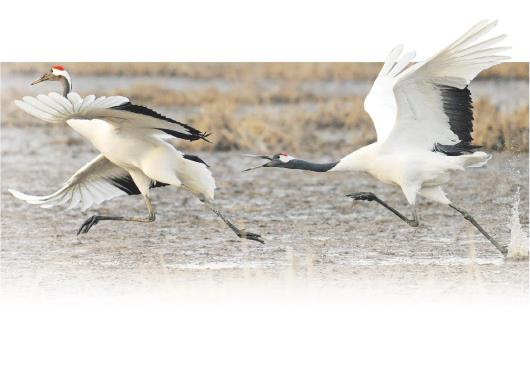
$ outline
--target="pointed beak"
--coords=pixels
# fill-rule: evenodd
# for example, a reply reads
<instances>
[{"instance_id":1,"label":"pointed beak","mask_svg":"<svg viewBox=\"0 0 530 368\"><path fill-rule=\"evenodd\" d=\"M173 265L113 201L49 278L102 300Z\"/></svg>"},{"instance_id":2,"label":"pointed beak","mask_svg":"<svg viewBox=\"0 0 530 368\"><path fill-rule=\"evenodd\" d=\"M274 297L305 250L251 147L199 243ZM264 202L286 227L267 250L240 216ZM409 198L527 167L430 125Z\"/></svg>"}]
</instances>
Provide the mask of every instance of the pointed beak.
<instances>
[{"instance_id":1,"label":"pointed beak","mask_svg":"<svg viewBox=\"0 0 530 368\"><path fill-rule=\"evenodd\" d=\"M242 154L242 156L256 158L266 159L267 160L272 161L272 157L265 155L260 155L246 154Z\"/></svg>"},{"instance_id":2,"label":"pointed beak","mask_svg":"<svg viewBox=\"0 0 530 368\"><path fill-rule=\"evenodd\" d=\"M257 166L255 167L248 168L242 171L242 172L246 172L252 170L260 168L267 167L269 166L269 163L265 163L267 164Z\"/></svg>"},{"instance_id":3,"label":"pointed beak","mask_svg":"<svg viewBox=\"0 0 530 368\"><path fill-rule=\"evenodd\" d=\"M33 81L32 83L31 81L31 85L34 85L40 83L49 79L51 74L47 73L45 74L38 79Z\"/></svg>"},{"instance_id":4,"label":"pointed beak","mask_svg":"<svg viewBox=\"0 0 530 368\"><path fill-rule=\"evenodd\" d=\"M257 158L263 159L267 160L272 161L272 157L271 157L264 155L255 155L245 154L242 156ZM249 168L242 171L243 172L244 172L260 168L269 166L270 162L265 163L265 164Z\"/></svg>"}]
</instances>

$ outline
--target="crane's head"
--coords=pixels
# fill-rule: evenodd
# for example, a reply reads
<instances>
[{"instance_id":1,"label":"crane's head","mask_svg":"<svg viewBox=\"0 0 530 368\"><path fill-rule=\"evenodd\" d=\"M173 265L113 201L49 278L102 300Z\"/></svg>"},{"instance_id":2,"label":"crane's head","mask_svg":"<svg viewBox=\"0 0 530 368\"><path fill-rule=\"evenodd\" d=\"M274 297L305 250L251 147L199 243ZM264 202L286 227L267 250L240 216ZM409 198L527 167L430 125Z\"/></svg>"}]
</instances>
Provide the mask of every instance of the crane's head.
<instances>
[{"instance_id":1,"label":"crane's head","mask_svg":"<svg viewBox=\"0 0 530 368\"><path fill-rule=\"evenodd\" d=\"M71 91L72 85L71 79L69 74L63 66L59 65L53 65L49 70L38 79L32 82L31 85L34 85L46 81L57 81L62 83L64 87L65 95Z\"/></svg>"},{"instance_id":2,"label":"crane's head","mask_svg":"<svg viewBox=\"0 0 530 368\"><path fill-rule=\"evenodd\" d=\"M248 171L259 168L266 167L275 167L290 168L290 164L295 158L284 152L282 153L274 154L273 156L261 155L249 155L247 156L269 160L265 164L250 168L243 170L244 171Z\"/></svg>"}]
</instances>

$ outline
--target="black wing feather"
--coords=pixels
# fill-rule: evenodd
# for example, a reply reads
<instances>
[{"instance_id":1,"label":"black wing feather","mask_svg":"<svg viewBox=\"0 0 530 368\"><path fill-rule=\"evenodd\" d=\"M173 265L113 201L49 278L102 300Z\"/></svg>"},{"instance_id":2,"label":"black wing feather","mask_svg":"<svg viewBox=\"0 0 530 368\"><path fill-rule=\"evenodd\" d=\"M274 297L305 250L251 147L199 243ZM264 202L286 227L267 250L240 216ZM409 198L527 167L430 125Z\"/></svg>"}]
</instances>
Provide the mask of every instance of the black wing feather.
<instances>
[{"instance_id":1,"label":"black wing feather","mask_svg":"<svg viewBox=\"0 0 530 368\"><path fill-rule=\"evenodd\" d=\"M191 155L185 154L184 156L183 154L183 158L189 160L204 164L206 167L210 167L206 162L199 157L195 155Z\"/></svg>"},{"instance_id":2,"label":"black wing feather","mask_svg":"<svg viewBox=\"0 0 530 368\"><path fill-rule=\"evenodd\" d=\"M202 139L209 142L206 138L211 134L209 133L202 132L188 125L167 117L151 109L144 106L132 104L128 102L121 105L110 108L112 109L126 111L130 112L144 115L169 122L169 123L176 124L182 127L186 130L188 134L183 133L171 130L172 129L158 129L164 132L175 137L183 139L192 141Z\"/></svg>"},{"instance_id":3,"label":"black wing feather","mask_svg":"<svg viewBox=\"0 0 530 368\"><path fill-rule=\"evenodd\" d=\"M134 182L131 176L127 174L128 175L117 178L112 178L111 180L113 185L119 189L123 191L129 195L137 195L141 193L137 186ZM150 187L151 188L162 187L170 185L165 183L154 181L152 181Z\"/></svg>"},{"instance_id":4,"label":"black wing feather","mask_svg":"<svg viewBox=\"0 0 530 368\"><path fill-rule=\"evenodd\" d=\"M454 145L444 145L436 143L432 151L440 152L450 156L456 156L473 152L474 149L482 147L471 144L472 140L473 124L473 107L471 93L468 87L461 89L445 85L436 85L440 90L442 99L444 112L448 117L451 131L458 137L460 141Z\"/></svg>"},{"instance_id":5,"label":"black wing feather","mask_svg":"<svg viewBox=\"0 0 530 368\"><path fill-rule=\"evenodd\" d=\"M463 142L471 142L472 138L471 134L473 131L473 107L471 93L467 86L463 89L443 85L436 86L440 89L443 103L443 108L445 113L449 118L449 124L451 129L458 137Z\"/></svg>"}]
</instances>

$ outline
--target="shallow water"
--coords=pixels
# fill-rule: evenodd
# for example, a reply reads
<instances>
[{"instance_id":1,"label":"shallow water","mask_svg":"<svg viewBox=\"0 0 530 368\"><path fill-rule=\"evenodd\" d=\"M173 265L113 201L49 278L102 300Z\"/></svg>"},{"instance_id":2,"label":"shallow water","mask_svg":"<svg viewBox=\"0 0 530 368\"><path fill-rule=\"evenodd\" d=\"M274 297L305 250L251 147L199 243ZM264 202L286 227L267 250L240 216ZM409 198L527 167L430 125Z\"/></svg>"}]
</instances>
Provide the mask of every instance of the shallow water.
<instances>
[{"instance_id":1,"label":"shallow water","mask_svg":"<svg viewBox=\"0 0 530 368\"><path fill-rule=\"evenodd\" d=\"M422 293L428 290L444 295L455 293L528 297L528 261L508 262L471 226L450 208L426 202L420 204L421 227L415 229L408 227L384 209L372 203L353 203L344 196L353 191L373 191L399 208L405 210L405 200L398 189L378 182L369 176L340 173L321 174L269 169L240 173L257 162L238 153L198 153L211 166L219 188L216 194L216 202L240 225L263 236L267 240L265 244L239 240L212 214L187 192L173 188L160 188L152 191L157 213L156 223L148 224L110 222L99 224L87 235L76 238L75 232L84 219L93 214L145 214L144 202L137 196L121 197L84 212L40 208L15 199L6 190L12 188L33 194L46 194L54 190L74 172L97 154L87 143L79 143L74 132L67 128L42 125L27 129L9 126L2 129L2 189L1 194L2 226L1 273L3 293L41 295L89 293L125 293L155 290L172 293L199 286L240 285L265 285L273 288L285 286L335 288L372 294L387 295L389 289L401 294ZM520 187L520 218L523 231L528 234L528 154L495 153L487 167L457 174L445 190L451 199L471 212L480 223L504 245L510 242L510 220L515 191ZM325 162L332 157L305 157Z\"/></svg>"},{"instance_id":2,"label":"shallow water","mask_svg":"<svg viewBox=\"0 0 530 368\"><path fill-rule=\"evenodd\" d=\"M518 187L514 196L510 224L510 235L511 233L510 241L508 247L508 252L507 259L512 260L528 260L529 256L529 249L528 238L525 232L522 228L520 221L520 214L519 210L520 202L520 188Z\"/></svg>"}]
</instances>

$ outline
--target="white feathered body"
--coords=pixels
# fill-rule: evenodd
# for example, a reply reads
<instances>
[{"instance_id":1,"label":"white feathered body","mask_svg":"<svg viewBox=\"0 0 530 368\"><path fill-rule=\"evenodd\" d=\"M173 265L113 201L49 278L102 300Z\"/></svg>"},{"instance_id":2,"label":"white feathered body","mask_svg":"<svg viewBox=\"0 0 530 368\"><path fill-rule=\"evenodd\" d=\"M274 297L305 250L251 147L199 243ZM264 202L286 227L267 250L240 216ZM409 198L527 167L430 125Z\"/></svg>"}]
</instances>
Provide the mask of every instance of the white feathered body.
<instances>
[{"instance_id":1,"label":"white feathered body","mask_svg":"<svg viewBox=\"0 0 530 368\"><path fill-rule=\"evenodd\" d=\"M464 170L468 167L479 167L486 164L492 155L478 151L472 152L471 136L473 119L470 93L466 86L480 71L499 63L508 57L497 55L507 47L490 47L506 37L501 35L481 42L476 41L495 27L496 21L482 21L440 52L424 62L409 65L415 54L410 52L400 56L404 47L398 46L391 51L364 103L364 107L373 120L377 135L377 142L361 148L341 159L332 171L364 171L383 182L400 186L410 204L415 204L417 194L445 204L450 203L440 187L449 181L451 172Z\"/></svg>"},{"instance_id":2,"label":"white feathered body","mask_svg":"<svg viewBox=\"0 0 530 368\"><path fill-rule=\"evenodd\" d=\"M175 122L141 106L128 106L128 99L118 96L96 98L92 95L82 98L77 94L72 92L66 98L56 93L34 97L24 97L22 101L15 101L18 107L41 120L52 123L65 123L92 143L101 154L74 174L60 189L48 196L31 196L14 190L10 190L13 195L30 203L47 207L66 204L72 208L79 205L84 209L120 195L141 193L147 196L154 183L182 186L201 197L210 200L214 200L215 181L206 164L196 157L185 155L176 148L180 136L191 140L198 139L193 135L198 132L191 127ZM121 109L125 105L129 110Z\"/></svg>"},{"instance_id":3,"label":"white feathered body","mask_svg":"<svg viewBox=\"0 0 530 368\"><path fill-rule=\"evenodd\" d=\"M183 154L170 143L174 138L169 135L146 128L124 128L100 119L85 120L81 119L70 119L65 122L87 139L110 161L116 165L136 174L142 173L152 180L178 186L182 185L196 194L203 195L208 199L213 200L214 196L215 184L213 177L205 164L185 159Z\"/></svg>"},{"instance_id":4,"label":"white feathered body","mask_svg":"<svg viewBox=\"0 0 530 368\"><path fill-rule=\"evenodd\" d=\"M410 204L415 204L417 194L423 195L422 189L437 187L446 184L450 181L450 174L455 171L462 171L469 167L483 166L491 156L483 152L475 152L469 155L447 156L438 152L413 150L396 152L388 151L385 146L376 142L360 149L343 158L331 171L356 171L365 172L384 183L397 185L401 187ZM450 203L445 196L441 195L431 199L445 204Z\"/></svg>"}]
</instances>

